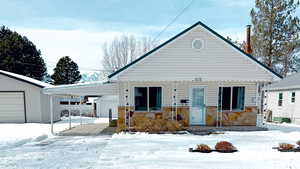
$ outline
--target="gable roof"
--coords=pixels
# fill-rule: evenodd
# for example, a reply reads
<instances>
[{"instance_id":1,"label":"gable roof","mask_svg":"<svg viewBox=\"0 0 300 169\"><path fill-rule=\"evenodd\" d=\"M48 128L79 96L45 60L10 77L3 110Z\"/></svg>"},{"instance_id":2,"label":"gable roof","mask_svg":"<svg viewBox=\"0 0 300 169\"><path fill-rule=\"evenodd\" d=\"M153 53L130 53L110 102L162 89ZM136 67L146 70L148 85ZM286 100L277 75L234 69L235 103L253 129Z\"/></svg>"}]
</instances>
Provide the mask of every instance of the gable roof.
<instances>
[{"instance_id":1,"label":"gable roof","mask_svg":"<svg viewBox=\"0 0 300 169\"><path fill-rule=\"evenodd\" d=\"M300 89L300 73L296 73L294 74L289 76L278 82L272 84L265 87L264 90L283 90L296 89Z\"/></svg>"},{"instance_id":2,"label":"gable roof","mask_svg":"<svg viewBox=\"0 0 300 169\"><path fill-rule=\"evenodd\" d=\"M192 29L198 25L202 26L204 28L233 47L243 54L248 57L255 62L279 78L282 79L282 76L277 73L265 65L260 62L255 58L252 55L248 54L244 51L222 36L210 28L200 21L198 21L198 22L186 29L181 32L165 42L155 48L128 64L123 67L115 72L114 72L107 77L110 78L111 78L123 71L125 70L134 64L138 62L166 45L170 43L185 33Z\"/></svg>"},{"instance_id":3,"label":"gable roof","mask_svg":"<svg viewBox=\"0 0 300 169\"><path fill-rule=\"evenodd\" d=\"M38 80L25 76L21 75L6 71L0 70L0 74L23 82L28 83L41 88L48 87L54 86L52 85Z\"/></svg>"}]
</instances>

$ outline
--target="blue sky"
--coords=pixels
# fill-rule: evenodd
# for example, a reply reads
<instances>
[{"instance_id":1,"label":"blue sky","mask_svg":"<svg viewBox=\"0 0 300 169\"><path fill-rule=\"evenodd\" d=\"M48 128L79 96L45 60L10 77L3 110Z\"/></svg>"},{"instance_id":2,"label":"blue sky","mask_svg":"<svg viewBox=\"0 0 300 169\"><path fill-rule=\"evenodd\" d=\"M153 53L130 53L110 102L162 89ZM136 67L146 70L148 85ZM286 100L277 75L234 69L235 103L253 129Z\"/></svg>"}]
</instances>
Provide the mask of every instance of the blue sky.
<instances>
[{"instance_id":1,"label":"blue sky","mask_svg":"<svg viewBox=\"0 0 300 169\"><path fill-rule=\"evenodd\" d=\"M104 42L112 40L114 36L124 33L151 36L155 37L191 0L85 0L0 0L0 25L3 24L27 37L34 42L41 51L47 63L49 72L61 56L68 55L72 57L83 71L87 71L91 69L101 69L101 59L102 55L101 46ZM242 41L244 37L245 25L250 24L249 12L254 5L254 0L194 0L189 9L173 23L169 29L158 38L164 41L189 26L200 20L224 36L229 36L236 40Z\"/></svg>"}]
</instances>

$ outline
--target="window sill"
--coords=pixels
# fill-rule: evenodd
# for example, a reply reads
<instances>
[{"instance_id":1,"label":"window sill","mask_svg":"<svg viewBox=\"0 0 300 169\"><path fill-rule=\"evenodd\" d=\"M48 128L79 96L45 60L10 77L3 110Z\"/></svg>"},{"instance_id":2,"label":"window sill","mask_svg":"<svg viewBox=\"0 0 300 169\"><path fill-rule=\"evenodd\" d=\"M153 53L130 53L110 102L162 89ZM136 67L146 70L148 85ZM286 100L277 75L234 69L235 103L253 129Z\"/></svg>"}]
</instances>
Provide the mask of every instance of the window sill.
<instances>
[{"instance_id":1,"label":"window sill","mask_svg":"<svg viewBox=\"0 0 300 169\"><path fill-rule=\"evenodd\" d=\"M159 111L135 111L133 112L142 113L146 113L144 112L149 113L159 113L163 111L161 110L157 110Z\"/></svg>"},{"instance_id":2,"label":"window sill","mask_svg":"<svg viewBox=\"0 0 300 169\"><path fill-rule=\"evenodd\" d=\"M227 112L231 113L240 112L245 112L247 110L231 110L233 111L229 110L222 110L222 112ZM221 111L220 110L220 112L221 112Z\"/></svg>"}]
</instances>

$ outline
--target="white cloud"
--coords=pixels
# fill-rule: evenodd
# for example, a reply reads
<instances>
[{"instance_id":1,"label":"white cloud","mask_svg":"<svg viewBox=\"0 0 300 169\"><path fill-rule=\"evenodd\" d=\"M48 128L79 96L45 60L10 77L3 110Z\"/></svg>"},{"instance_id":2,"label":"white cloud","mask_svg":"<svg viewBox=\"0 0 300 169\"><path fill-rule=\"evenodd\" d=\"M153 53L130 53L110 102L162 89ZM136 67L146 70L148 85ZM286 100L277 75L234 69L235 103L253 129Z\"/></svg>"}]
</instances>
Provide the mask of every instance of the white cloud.
<instances>
[{"instance_id":1,"label":"white cloud","mask_svg":"<svg viewBox=\"0 0 300 169\"><path fill-rule=\"evenodd\" d=\"M60 57L65 56L69 56L78 64L80 69L84 71L87 69L101 69L101 64L102 54L101 47L104 42L112 40L116 36L122 34L119 32L90 32L79 30L58 30L36 29L32 29L16 28L16 31L25 36L29 38L37 47L42 52L42 56L47 64L49 73L52 73L53 65L54 67Z\"/></svg>"},{"instance_id":2,"label":"white cloud","mask_svg":"<svg viewBox=\"0 0 300 169\"><path fill-rule=\"evenodd\" d=\"M86 72L90 70L100 69L102 68L101 61L103 55L101 48L104 42L111 41L114 37L123 34L121 33L133 34L137 36L144 36L154 32L159 32L163 28L158 26L141 26L137 27L132 27L132 32L125 32L130 29L128 27L124 27L125 31L124 32L112 31L111 32L102 30L98 32L96 31L86 31L82 29L74 30L65 30L43 29L21 28L14 28L14 30L21 34L25 36L35 44L41 51L48 68L48 73L53 73L53 69L58 60L63 56L69 56L78 64L81 71ZM169 31L173 31L177 29L186 26L184 25L178 25L169 27Z\"/></svg>"},{"instance_id":3,"label":"white cloud","mask_svg":"<svg viewBox=\"0 0 300 169\"><path fill-rule=\"evenodd\" d=\"M239 7L253 7L255 3L255 1L253 0L213 0L213 2L216 2L214 3L219 4L223 6L224 7L236 7L234 8Z\"/></svg>"},{"instance_id":4,"label":"white cloud","mask_svg":"<svg viewBox=\"0 0 300 169\"><path fill-rule=\"evenodd\" d=\"M246 28L244 29L230 28L228 29L224 29L219 31L218 33L222 35L222 36L226 38L228 35L233 41L237 41L236 40L240 42L243 42L245 40L246 36Z\"/></svg>"}]
</instances>

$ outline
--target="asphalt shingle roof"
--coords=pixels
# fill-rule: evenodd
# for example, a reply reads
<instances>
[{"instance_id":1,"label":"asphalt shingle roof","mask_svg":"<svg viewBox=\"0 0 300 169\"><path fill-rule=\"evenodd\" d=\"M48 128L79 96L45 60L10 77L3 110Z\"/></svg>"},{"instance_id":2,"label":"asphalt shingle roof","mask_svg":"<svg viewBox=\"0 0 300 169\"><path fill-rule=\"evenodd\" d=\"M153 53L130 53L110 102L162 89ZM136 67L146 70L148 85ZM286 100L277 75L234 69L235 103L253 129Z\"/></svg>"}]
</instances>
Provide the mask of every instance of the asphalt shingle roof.
<instances>
[{"instance_id":1,"label":"asphalt shingle roof","mask_svg":"<svg viewBox=\"0 0 300 169\"><path fill-rule=\"evenodd\" d=\"M267 90L281 90L296 89L300 89L300 73L296 73L287 77L282 80L267 86L263 89Z\"/></svg>"}]
</instances>

